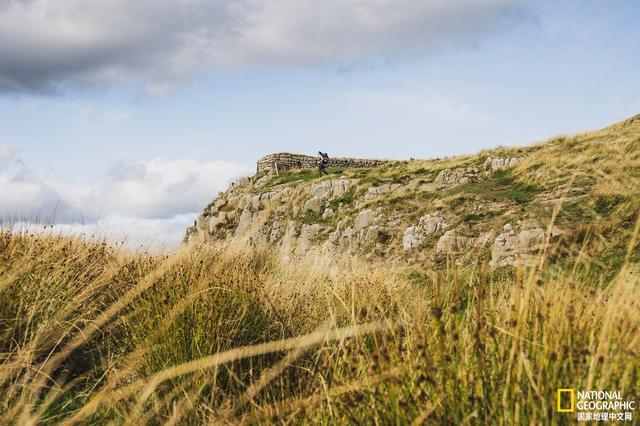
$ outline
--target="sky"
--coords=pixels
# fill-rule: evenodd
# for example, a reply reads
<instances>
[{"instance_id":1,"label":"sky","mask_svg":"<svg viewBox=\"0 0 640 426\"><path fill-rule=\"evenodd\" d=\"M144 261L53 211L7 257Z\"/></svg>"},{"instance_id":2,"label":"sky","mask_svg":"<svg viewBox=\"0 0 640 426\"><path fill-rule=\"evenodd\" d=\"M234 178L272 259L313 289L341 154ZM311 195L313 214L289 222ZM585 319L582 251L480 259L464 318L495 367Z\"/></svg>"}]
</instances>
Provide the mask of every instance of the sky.
<instances>
[{"instance_id":1,"label":"sky","mask_svg":"<svg viewBox=\"0 0 640 426\"><path fill-rule=\"evenodd\" d=\"M254 172L256 159L269 153L284 151L312 154L322 149L331 155L398 159L438 157L468 153L501 145L513 146L534 143L556 135L600 128L640 112L640 5L638 1L419 0L113 0L0 0L0 219L4 223L54 224L54 231L104 236L114 241L125 238L129 247L168 248L176 246L200 210L234 179Z\"/></svg>"}]
</instances>

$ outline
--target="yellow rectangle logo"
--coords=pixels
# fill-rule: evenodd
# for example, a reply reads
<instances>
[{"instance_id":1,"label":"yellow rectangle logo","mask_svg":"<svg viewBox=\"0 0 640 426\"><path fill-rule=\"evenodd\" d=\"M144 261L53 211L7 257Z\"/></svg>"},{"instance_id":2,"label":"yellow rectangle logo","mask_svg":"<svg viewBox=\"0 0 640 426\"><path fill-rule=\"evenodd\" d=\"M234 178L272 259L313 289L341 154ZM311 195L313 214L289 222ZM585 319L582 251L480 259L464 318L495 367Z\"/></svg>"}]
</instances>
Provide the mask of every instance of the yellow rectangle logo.
<instances>
[{"instance_id":1,"label":"yellow rectangle logo","mask_svg":"<svg viewBox=\"0 0 640 426\"><path fill-rule=\"evenodd\" d=\"M557 391L557 408L558 412L575 412L575 389L559 388ZM562 394L567 394L565 393L569 393L570 397L570 407L562 407Z\"/></svg>"}]
</instances>

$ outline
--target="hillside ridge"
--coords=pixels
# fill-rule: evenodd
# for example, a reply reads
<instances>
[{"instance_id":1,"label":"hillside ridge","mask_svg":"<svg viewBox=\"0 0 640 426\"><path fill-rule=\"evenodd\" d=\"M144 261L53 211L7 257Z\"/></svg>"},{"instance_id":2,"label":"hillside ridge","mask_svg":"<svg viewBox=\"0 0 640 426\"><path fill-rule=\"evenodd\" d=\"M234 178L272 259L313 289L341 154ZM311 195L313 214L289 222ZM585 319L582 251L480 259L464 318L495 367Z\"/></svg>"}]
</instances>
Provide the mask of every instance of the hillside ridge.
<instances>
[{"instance_id":1,"label":"hillside ridge","mask_svg":"<svg viewBox=\"0 0 640 426\"><path fill-rule=\"evenodd\" d=\"M283 257L314 256L326 264L344 254L363 254L368 258L382 258L394 263L427 263L436 266L445 264L448 258L460 263L483 261L494 267L532 264L538 252L546 245L557 244L557 256L567 255L584 226L629 227L637 202L632 201L638 189L640 114L605 128L572 136L560 136L539 144L514 148L501 147L476 154L439 159L398 161L350 159L353 163L332 162L328 176L321 177L315 169L315 157L292 154L274 154L259 160L256 175L239 179L207 205L187 234L186 241L215 242L246 241L265 244L279 251ZM616 245L614 236L607 244Z\"/></svg>"}]
</instances>

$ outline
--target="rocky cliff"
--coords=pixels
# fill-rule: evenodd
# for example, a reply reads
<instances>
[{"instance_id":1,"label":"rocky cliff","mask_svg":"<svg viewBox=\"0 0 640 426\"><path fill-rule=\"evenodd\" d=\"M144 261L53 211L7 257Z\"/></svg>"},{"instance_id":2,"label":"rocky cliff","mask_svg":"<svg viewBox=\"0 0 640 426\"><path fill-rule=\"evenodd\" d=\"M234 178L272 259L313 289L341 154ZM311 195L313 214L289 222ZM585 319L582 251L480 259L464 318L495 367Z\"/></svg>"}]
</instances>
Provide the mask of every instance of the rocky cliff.
<instances>
[{"instance_id":1,"label":"rocky cliff","mask_svg":"<svg viewBox=\"0 0 640 426\"><path fill-rule=\"evenodd\" d=\"M611 239L594 246L593 250L605 251L617 244L616 231L631 228L638 213L640 166L640 115L602 130L570 137L560 137L524 148L500 148L475 155L441 159L388 162L377 160L360 160L361 169L355 164L333 164L329 176L321 177L314 171L290 165L275 172L272 166L277 156L267 157L258 164L259 174L238 180L206 206L193 227L187 231L187 240L204 242L243 240L252 244L268 244L285 256L314 256L329 262L338 255L353 254L387 259L395 263L428 263L438 266L449 262L487 262L492 268L522 264L532 264L543 247L554 246L552 257L562 257L575 250L589 226L598 226Z\"/></svg>"}]
</instances>

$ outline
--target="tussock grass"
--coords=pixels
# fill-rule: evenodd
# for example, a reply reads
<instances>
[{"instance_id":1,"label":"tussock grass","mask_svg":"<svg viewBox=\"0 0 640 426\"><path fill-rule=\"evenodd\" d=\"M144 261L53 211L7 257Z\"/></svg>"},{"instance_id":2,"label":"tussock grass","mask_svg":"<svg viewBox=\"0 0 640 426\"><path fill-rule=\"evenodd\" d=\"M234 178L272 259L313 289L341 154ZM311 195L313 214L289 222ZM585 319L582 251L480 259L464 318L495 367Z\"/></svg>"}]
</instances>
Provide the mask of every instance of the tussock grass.
<instances>
[{"instance_id":1,"label":"tussock grass","mask_svg":"<svg viewBox=\"0 0 640 426\"><path fill-rule=\"evenodd\" d=\"M288 264L260 246L186 247L166 256L126 254L107 245L62 237L2 233L0 240L1 363L0 384L2 423L96 423L108 420L118 423L283 423L476 424L569 423L570 417L556 412L554 395L557 387L616 389L629 396L639 395L640 354L640 286L635 259L638 223L625 234L627 244L616 272L599 273L587 251L562 265L547 266L546 251L535 268L490 271L485 265L449 266L439 271L401 268L349 259L326 270L301 260Z\"/></svg>"}]
</instances>

